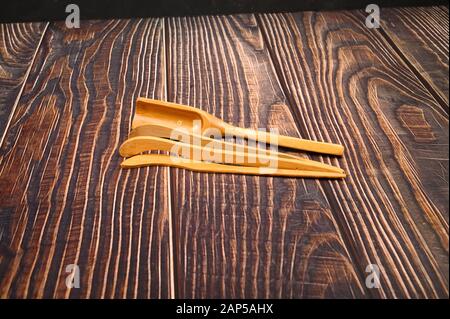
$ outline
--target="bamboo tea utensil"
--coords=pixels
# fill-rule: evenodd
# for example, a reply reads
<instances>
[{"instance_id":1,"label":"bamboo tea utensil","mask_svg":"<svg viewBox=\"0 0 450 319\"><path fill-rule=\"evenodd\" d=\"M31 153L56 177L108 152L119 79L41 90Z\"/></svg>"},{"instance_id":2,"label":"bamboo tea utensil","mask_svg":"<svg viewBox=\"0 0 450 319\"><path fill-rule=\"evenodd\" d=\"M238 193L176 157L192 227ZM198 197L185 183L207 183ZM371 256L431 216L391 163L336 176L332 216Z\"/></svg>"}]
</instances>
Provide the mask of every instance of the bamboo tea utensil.
<instances>
[{"instance_id":1,"label":"bamboo tea utensil","mask_svg":"<svg viewBox=\"0 0 450 319\"><path fill-rule=\"evenodd\" d=\"M173 129L178 127L189 130L199 130L203 132L208 129L215 128L219 130L223 134L227 133L239 137L246 138L268 143L276 141L278 145L294 149L333 155L342 155L344 150L343 145L301 139L292 137L267 133L262 134L257 131L233 126L206 112L193 107L162 101L143 98L138 98L136 104L136 110L134 119L132 125L133 129L146 124L156 124ZM193 127L197 125L200 127Z\"/></svg>"},{"instance_id":2,"label":"bamboo tea utensil","mask_svg":"<svg viewBox=\"0 0 450 319\"><path fill-rule=\"evenodd\" d=\"M152 136L137 136L128 139L122 144L119 150L121 156L126 157L130 157L147 151L156 150L174 152L178 155L186 155L185 157L192 159L205 160L206 155L208 160L220 163L228 164L263 167L274 164L281 169L321 171L339 173L341 174L345 172L337 167L300 157L294 159L281 157L276 156L280 153L273 153L269 155L254 153L229 150L213 147L204 147L195 144L180 142L168 139Z\"/></svg>"},{"instance_id":3,"label":"bamboo tea utensil","mask_svg":"<svg viewBox=\"0 0 450 319\"><path fill-rule=\"evenodd\" d=\"M201 110L188 106L143 98L139 98L129 137L121 146L119 151L122 156L127 157L120 165L124 168L130 168L157 165L176 167L199 172L208 172L292 177L327 178L343 178L347 175L342 169L323 163L261 147L257 147L232 143L222 140L223 136L235 136L272 145L278 145L295 149L335 155L342 155L344 148L340 145L306 140L235 127ZM171 155L153 154L140 154L152 150L171 152ZM218 140L210 138L211 129L220 135Z\"/></svg>"},{"instance_id":4,"label":"bamboo tea utensil","mask_svg":"<svg viewBox=\"0 0 450 319\"><path fill-rule=\"evenodd\" d=\"M168 155L152 154L143 154L131 157L124 160L121 165L122 168L134 168L154 165L176 167L198 172L217 173L227 173L251 175L276 176L312 178L343 178L347 175L343 173L316 171L303 170L281 169L228 165L214 163L180 158L175 159Z\"/></svg>"}]
</instances>

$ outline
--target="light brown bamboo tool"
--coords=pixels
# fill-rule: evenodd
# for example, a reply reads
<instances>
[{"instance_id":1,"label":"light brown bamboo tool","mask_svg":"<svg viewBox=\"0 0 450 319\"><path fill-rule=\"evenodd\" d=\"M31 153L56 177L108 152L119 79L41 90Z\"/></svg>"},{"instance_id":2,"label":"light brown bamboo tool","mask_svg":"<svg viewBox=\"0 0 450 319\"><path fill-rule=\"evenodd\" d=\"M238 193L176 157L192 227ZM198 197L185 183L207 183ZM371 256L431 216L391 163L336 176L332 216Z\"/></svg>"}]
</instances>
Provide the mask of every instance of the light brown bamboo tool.
<instances>
[{"instance_id":1,"label":"light brown bamboo tool","mask_svg":"<svg viewBox=\"0 0 450 319\"><path fill-rule=\"evenodd\" d=\"M172 129L181 128L188 130L198 129L203 132L211 128L216 128L223 134L227 133L239 137L246 138L268 143L276 141L279 146L300 150L325 154L336 155L342 155L344 150L343 145L301 139L292 137L267 133L263 134L257 131L233 126L206 112L193 107L162 101L143 98L138 98L136 104L136 110L134 119L132 125L133 129L146 124L157 124L161 126L165 126ZM199 123L200 127L197 128L193 127L193 123Z\"/></svg>"},{"instance_id":2,"label":"light brown bamboo tool","mask_svg":"<svg viewBox=\"0 0 450 319\"><path fill-rule=\"evenodd\" d=\"M312 178L345 178L346 174L342 173L317 171L282 169L276 169L256 167L252 167L220 164L208 162L179 158L175 160L168 155L152 154L144 154L131 157L124 160L121 165L122 168L132 168L150 166L154 165L176 167L198 172L219 173L227 173L251 175L274 176Z\"/></svg>"},{"instance_id":3,"label":"light brown bamboo tool","mask_svg":"<svg viewBox=\"0 0 450 319\"><path fill-rule=\"evenodd\" d=\"M186 155L185 158L194 159L196 154L198 160L203 160L213 161L219 163L261 167L274 165L278 168L283 169L290 169L320 171L341 173L345 172L340 168L304 158L289 158L279 157L277 152L273 152L268 155L260 154L256 152L242 152L233 150L229 150L219 147L202 146L194 144L180 142L153 136L137 136L128 139L122 144L119 150L121 156L126 157L130 157L147 151L156 150L174 152L178 155Z\"/></svg>"},{"instance_id":4,"label":"light brown bamboo tool","mask_svg":"<svg viewBox=\"0 0 450 319\"><path fill-rule=\"evenodd\" d=\"M121 146L119 151L122 156L129 157L120 164L124 168L129 168L153 165L159 165L183 168L199 172L209 172L291 177L330 178L342 178L346 176L344 171L337 167L308 159L262 147L232 143L221 140L224 135L244 138L273 146L273 144L296 149L334 155L342 155L344 148L340 145L306 140L235 127L201 110L188 106L161 101L139 98L129 137ZM172 155L152 154L141 154L141 153L154 150L170 152ZM215 134L219 133L219 139L212 139L207 135L215 128Z\"/></svg>"}]
</instances>

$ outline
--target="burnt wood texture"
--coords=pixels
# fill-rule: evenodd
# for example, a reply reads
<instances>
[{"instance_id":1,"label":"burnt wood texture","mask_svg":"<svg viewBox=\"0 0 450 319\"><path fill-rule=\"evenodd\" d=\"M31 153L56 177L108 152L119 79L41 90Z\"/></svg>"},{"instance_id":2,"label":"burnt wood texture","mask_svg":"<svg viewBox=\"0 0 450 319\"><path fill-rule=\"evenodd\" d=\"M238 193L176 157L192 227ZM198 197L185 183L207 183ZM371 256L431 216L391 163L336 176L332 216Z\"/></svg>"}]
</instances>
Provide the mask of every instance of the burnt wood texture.
<instances>
[{"instance_id":1,"label":"burnt wood texture","mask_svg":"<svg viewBox=\"0 0 450 319\"><path fill-rule=\"evenodd\" d=\"M449 64L449 16L448 7L425 7L421 8L395 8L383 10L382 16L384 20L383 28L389 36L389 37L399 49L401 53L406 55L407 60L411 65L414 71L425 85L431 87L431 92L435 92L438 101L448 106L449 100L449 86L448 82Z\"/></svg>"},{"instance_id":2,"label":"burnt wood texture","mask_svg":"<svg viewBox=\"0 0 450 319\"><path fill-rule=\"evenodd\" d=\"M260 17L281 82L303 134L307 138L332 138L346 146L345 156L338 162L350 175L341 183L323 181L327 198L333 205L333 214L340 222L341 229L362 273L368 264L376 264L381 270L381 287L370 291L378 297L435 297L448 296L448 106L440 105L376 29L368 30L362 22L366 16L359 12L339 12L335 13L305 13L277 15L265 15Z\"/></svg>"},{"instance_id":3,"label":"burnt wood texture","mask_svg":"<svg viewBox=\"0 0 450 319\"><path fill-rule=\"evenodd\" d=\"M64 24L51 24L45 34L23 92L14 114L1 151L1 206L7 216L7 231L2 240L14 254L2 262L3 274L0 285L1 297L171 297L167 181L165 167L124 171L119 168L121 159L116 149L129 132L135 99L141 95L164 99L163 85L165 77L161 44L162 20L155 20L87 22L78 30L67 31ZM67 266L73 264L80 265L80 289L70 289L66 286Z\"/></svg>"},{"instance_id":4,"label":"burnt wood texture","mask_svg":"<svg viewBox=\"0 0 450 319\"><path fill-rule=\"evenodd\" d=\"M176 252L179 296L184 298L219 297L287 298L292 297L360 297L366 295L343 242L321 184L316 180L307 180L194 173L179 169L171 169L172 197L172 208L175 224L174 230L177 235ZM299 136L299 132L276 75L255 16L224 17L172 18L167 20L168 71L168 99L174 102L196 106L233 124L251 128L278 128L281 134Z\"/></svg>"},{"instance_id":5,"label":"burnt wood texture","mask_svg":"<svg viewBox=\"0 0 450 319\"><path fill-rule=\"evenodd\" d=\"M20 24L0 24L0 85L1 89L0 94L0 124L1 140L3 140L13 110L16 106L18 97L20 97L24 83L34 58L43 33L47 24L43 23L24 23Z\"/></svg>"},{"instance_id":6,"label":"burnt wood texture","mask_svg":"<svg viewBox=\"0 0 450 319\"><path fill-rule=\"evenodd\" d=\"M444 7L382 9L382 29L366 29L364 11L160 18L136 20L83 21L80 29L67 30L63 23L1 25L0 53L0 123L4 138L0 150L0 298L52 297L63 298L375 298L448 298L448 9ZM344 144L347 150L343 158L307 156L343 168L350 174L344 181L331 181L197 173L160 167L120 170L118 148L130 129L135 100L139 95L196 106L236 125L253 128L276 128L283 134ZM373 263L380 268L381 286L373 289L366 286L367 267ZM71 263L80 266L80 288L70 288L66 285Z\"/></svg>"}]
</instances>

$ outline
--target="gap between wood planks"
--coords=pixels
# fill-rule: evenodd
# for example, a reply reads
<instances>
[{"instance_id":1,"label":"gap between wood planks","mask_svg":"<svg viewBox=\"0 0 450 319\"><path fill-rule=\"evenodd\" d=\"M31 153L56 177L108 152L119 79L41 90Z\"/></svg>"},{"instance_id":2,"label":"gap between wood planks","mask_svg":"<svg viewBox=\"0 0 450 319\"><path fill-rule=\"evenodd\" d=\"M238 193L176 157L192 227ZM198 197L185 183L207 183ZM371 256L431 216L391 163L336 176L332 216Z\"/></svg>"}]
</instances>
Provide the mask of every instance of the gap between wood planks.
<instances>
[{"instance_id":1,"label":"gap between wood planks","mask_svg":"<svg viewBox=\"0 0 450 319\"><path fill-rule=\"evenodd\" d=\"M397 46L394 41L386 32L381 26L377 30L380 34L386 41L393 50L400 58L418 79L420 83L424 86L438 103L447 114L449 112L447 103L443 99L439 94L420 72L414 65L407 57L403 52L400 47Z\"/></svg>"},{"instance_id":2,"label":"gap between wood planks","mask_svg":"<svg viewBox=\"0 0 450 319\"><path fill-rule=\"evenodd\" d=\"M173 199L172 192L172 178L170 172L170 168L166 166L167 176L167 182L168 188L167 192L168 196L167 204L169 232L169 253L170 289L170 298L175 299L178 297L178 278L177 274L178 260L178 252L176 248L179 245L176 245L177 241L177 235L176 230L175 219L173 215L172 204ZM164 57L165 61L164 62L165 67L164 70L164 98L167 102L168 94L168 88L169 84L168 77L169 70L168 57L169 47L168 49L167 32L167 18L162 18L163 39ZM174 250L177 252L174 255Z\"/></svg>"},{"instance_id":3,"label":"gap between wood planks","mask_svg":"<svg viewBox=\"0 0 450 319\"><path fill-rule=\"evenodd\" d=\"M50 22L47 22L42 33L37 46L33 55L31 62L28 67L17 95L13 106L12 107L11 111L9 114L5 129L1 138L0 143L0 148L2 147L10 126L10 124L16 111L17 106L23 93L24 88L35 61L36 56L44 38L48 29Z\"/></svg>"},{"instance_id":4,"label":"gap between wood planks","mask_svg":"<svg viewBox=\"0 0 450 319\"><path fill-rule=\"evenodd\" d=\"M419 81L428 91L439 104L442 108L444 112L448 113L448 104L436 90L433 86L422 74L418 68L414 66L414 62L410 60L407 56L403 51L401 47L395 44L395 40L384 30L383 22L383 18L381 15L381 25L376 30L386 41L389 45L400 58L400 59L411 71L415 75ZM442 7L433 7L437 8L445 13L449 13ZM359 12L364 16L364 11ZM415 8L422 8L420 7L412 7Z\"/></svg>"}]
</instances>

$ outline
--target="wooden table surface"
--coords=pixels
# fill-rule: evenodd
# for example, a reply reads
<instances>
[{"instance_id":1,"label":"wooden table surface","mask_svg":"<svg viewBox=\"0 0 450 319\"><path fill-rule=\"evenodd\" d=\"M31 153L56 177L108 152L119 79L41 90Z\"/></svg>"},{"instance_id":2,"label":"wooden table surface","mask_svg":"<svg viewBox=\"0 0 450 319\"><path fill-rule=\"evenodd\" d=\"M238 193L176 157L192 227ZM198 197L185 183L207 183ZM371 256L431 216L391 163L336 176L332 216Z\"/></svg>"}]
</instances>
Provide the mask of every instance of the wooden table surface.
<instances>
[{"instance_id":1,"label":"wooden table surface","mask_svg":"<svg viewBox=\"0 0 450 319\"><path fill-rule=\"evenodd\" d=\"M0 24L0 298L50 297L69 298L239 298L449 298L449 93L448 68L449 13L447 7L382 9L382 29L367 29L364 11L158 18L134 20L82 21L80 29L67 29L63 23ZM129 132L136 98L142 96L197 106L233 124L253 128L278 128L282 134L345 144L346 152L343 158L311 157L343 168L350 174L344 181L258 177L199 173L161 167L121 170L118 148ZM70 288L65 284L72 264L80 266L80 288ZM380 269L380 286L376 288L366 285L372 264Z\"/></svg>"}]
</instances>

